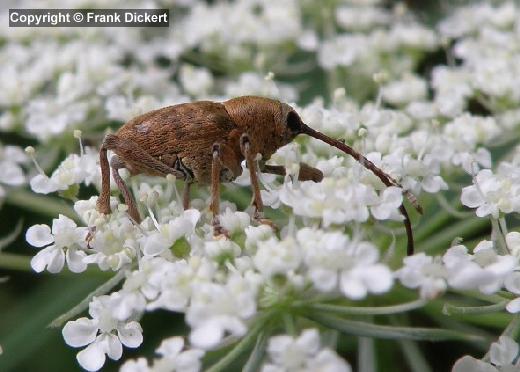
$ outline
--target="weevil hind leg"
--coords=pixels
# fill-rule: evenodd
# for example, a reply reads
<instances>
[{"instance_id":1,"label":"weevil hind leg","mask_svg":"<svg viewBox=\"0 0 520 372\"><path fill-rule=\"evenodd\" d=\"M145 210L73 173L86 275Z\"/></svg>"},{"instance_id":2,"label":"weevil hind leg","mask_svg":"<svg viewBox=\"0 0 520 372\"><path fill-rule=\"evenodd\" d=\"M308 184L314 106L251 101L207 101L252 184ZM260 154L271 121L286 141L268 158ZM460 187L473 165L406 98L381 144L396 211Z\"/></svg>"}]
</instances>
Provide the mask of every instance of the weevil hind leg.
<instances>
[{"instance_id":1,"label":"weevil hind leg","mask_svg":"<svg viewBox=\"0 0 520 372\"><path fill-rule=\"evenodd\" d=\"M116 166L122 163L124 168L127 162L132 165L132 173L145 173L162 176L173 175L179 179L184 179L184 174L155 158L131 140L122 138L112 134L107 134L104 139L100 151L100 163L102 179L102 189L97 202L97 210L101 213L110 214L110 165L108 160L107 151L111 150L117 154L118 158ZM135 221L141 221L137 210L135 202L116 169L112 174L121 191L129 208L129 214Z\"/></svg>"},{"instance_id":2,"label":"weevil hind leg","mask_svg":"<svg viewBox=\"0 0 520 372\"><path fill-rule=\"evenodd\" d=\"M119 174L119 170L125 168L125 163L120 159L118 155L114 155L110 160L110 164L112 172L112 175L117 185L123 196L125 203L128 208L128 214L133 220L139 224L141 220L139 212L137 208L136 202L133 196L129 190L126 184Z\"/></svg>"},{"instance_id":3,"label":"weevil hind leg","mask_svg":"<svg viewBox=\"0 0 520 372\"><path fill-rule=\"evenodd\" d=\"M250 179L251 185L253 192L253 205L254 207L253 220L258 223L263 224L270 226L274 231L278 230L276 225L270 220L264 217L263 210L264 205L262 200L261 195L256 163L254 156L250 148L250 143L249 136L244 133L240 139L240 145L241 151L246 160L246 163L250 173ZM283 169L283 170L285 174L285 169Z\"/></svg>"},{"instance_id":4,"label":"weevil hind leg","mask_svg":"<svg viewBox=\"0 0 520 372\"><path fill-rule=\"evenodd\" d=\"M220 174L222 167L222 157L220 144L214 143L212 149L212 161L211 184L211 197L210 210L212 214L212 224L215 238L229 238L229 232L221 226L219 217L220 209Z\"/></svg>"},{"instance_id":5,"label":"weevil hind leg","mask_svg":"<svg viewBox=\"0 0 520 372\"><path fill-rule=\"evenodd\" d=\"M107 152L107 148L103 142L99 153L102 183L101 186L101 191L96 204L96 207L99 212L105 214L111 214L110 205L110 167Z\"/></svg>"}]
</instances>

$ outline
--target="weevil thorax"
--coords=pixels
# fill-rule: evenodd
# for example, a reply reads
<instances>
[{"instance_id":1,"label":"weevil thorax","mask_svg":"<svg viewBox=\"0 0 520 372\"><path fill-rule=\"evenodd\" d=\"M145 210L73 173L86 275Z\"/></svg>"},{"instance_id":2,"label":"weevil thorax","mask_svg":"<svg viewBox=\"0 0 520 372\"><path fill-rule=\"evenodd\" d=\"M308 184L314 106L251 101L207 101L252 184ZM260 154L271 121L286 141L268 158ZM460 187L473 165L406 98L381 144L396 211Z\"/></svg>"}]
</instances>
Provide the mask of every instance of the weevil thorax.
<instances>
[{"instance_id":1,"label":"weevil thorax","mask_svg":"<svg viewBox=\"0 0 520 372\"><path fill-rule=\"evenodd\" d=\"M287 144L293 140L299 132L295 125L288 125L289 122L293 124L295 120L301 124L301 120L292 107L279 101L267 98L254 96L245 96L232 99L223 103L228 113L237 126L243 133L247 133L251 140L252 150L256 153L260 153L264 159L268 159L277 149Z\"/></svg>"}]
</instances>

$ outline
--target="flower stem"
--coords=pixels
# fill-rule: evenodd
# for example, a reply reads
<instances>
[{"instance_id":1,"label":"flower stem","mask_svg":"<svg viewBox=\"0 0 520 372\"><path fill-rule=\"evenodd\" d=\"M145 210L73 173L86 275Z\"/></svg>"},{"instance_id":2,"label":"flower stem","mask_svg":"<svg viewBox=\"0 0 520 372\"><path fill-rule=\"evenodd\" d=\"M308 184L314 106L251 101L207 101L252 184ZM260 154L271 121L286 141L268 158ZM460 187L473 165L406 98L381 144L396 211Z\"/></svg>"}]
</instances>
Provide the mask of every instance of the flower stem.
<instances>
[{"instance_id":1,"label":"flower stem","mask_svg":"<svg viewBox=\"0 0 520 372\"><path fill-rule=\"evenodd\" d=\"M385 315L405 312L423 307L427 302L426 300L420 299L418 300L393 306L371 307L355 307L325 304L315 304L309 305L309 308L320 311L346 315Z\"/></svg>"},{"instance_id":2,"label":"flower stem","mask_svg":"<svg viewBox=\"0 0 520 372\"><path fill-rule=\"evenodd\" d=\"M503 301L496 304L485 306L463 307L456 306L449 304L445 304L442 311L446 315L451 315L458 314L462 315L477 314L484 314L495 313L505 309L506 305L507 305L508 301Z\"/></svg>"},{"instance_id":3,"label":"flower stem","mask_svg":"<svg viewBox=\"0 0 520 372\"><path fill-rule=\"evenodd\" d=\"M344 333L352 335L381 338L384 339L392 339L396 340L401 339L436 341L457 340L471 342L485 342L485 338L479 335L465 333L449 329L427 328L403 327L397 327L368 323L368 322L348 320L315 312L308 315L309 319L330 328L336 329Z\"/></svg>"},{"instance_id":4,"label":"flower stem","mask_svg":"<svg viewBox=\"0 0 520 372\"><path fill-rule=\"evenodd\" d=\"M237 359L241 355L251 348L253 344L257 339L257 337L261 332L265 330L265 324L269 321L271 313L269 312L259 319L257 319L253 326L247 334L236 344L234 348L230 350L227 354L212 366L205 371L208 372L217 372L224 371L228 370L229 365Z\"/></svg>"},{"instance_id":5,"label":"flower stem","mask_svg":"<svg viewBox=\"0 0 520 372\"><path fill-rule=\"evenodd\" d=\"M32 257L21 255L6 253L0 253L0 267L4 270L30 271L31 271L30 261Z\"/></svg>"},{"instance_id":6,"label":"flower stem","mask_svg":"<svg viewBox=\"0 0 520 372\"><path fill-rule=\"evenodd\" d=\"M73 208L68 205L62 200L52 197L36 194L24 189L18 188L20 189L10 189L6 197L6 203L15 206L25 209L32 212L38 212L53 217L57 217L60 213L78 222L79 222L79 219Z\"/></svg>"},{"instance_id":7,"label":"flower stem","mask_svg":"<svg viewBox=\"0 0 520 372\"><path fill-rule=\"evenodd\" d=\"M67 321L76 316L88 308L89 304L93 297L106 294L111 290L124 278L126 273L125 270L120 270L117 274L88 294L81 302L65 313L59 316L52 321L48 326L50 328L56 328L60 327Z\"/></svg>"}]
</instances>

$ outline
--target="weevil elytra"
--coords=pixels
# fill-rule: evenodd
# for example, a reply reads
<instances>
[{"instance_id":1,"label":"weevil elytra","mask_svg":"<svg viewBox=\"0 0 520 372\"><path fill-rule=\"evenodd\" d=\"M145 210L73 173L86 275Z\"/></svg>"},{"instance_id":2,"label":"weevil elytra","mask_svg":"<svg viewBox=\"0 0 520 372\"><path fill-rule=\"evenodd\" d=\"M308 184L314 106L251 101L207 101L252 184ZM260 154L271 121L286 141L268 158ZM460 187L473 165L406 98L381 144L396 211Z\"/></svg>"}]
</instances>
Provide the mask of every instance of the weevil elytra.
<instances>
[{"instance_id":1,"label":"weevil elytra","mask_svg":"<svg viewBox=\"0 0 520 372\"><path fill-rule=\"evenodd\" d=\"M401 187L399 183L359 153L344 143L326 136L303 123L300 117L292 107L276 100L253 96L243 96L220 103L204 101L174 105L146 113L127 122L114 134L109 134L104 138L100 151L100 162L102 174L102 189L97 204L98 212L110 214L110 169L127 205L130 217L137 222L141 220L135 201L118 172L120 168L125 168L133 175L142 174L165 177L170 174L185 181L183 196L183 205L185 209L189 208L190 185L195 182L211 185L211 197L210 210L213 215L214 235L227 234L218 221L220 183L232 181L242 173L241 161L245 160L250 173L250 179L253 193L254 219L259 222L273 225L263 215L263 203L261 198L256 157L261 154L260 172L285 176L285 167L264 164L276 150L292 141L298 134L305 134L318 139L350 155L372 172L387 186ZM302 162L298 179L320 182L324 176L321 171ZM413 253L413 232L408 214L403 204L399 208L404 220L408 241L408 255ZM412 194L404 191L410 202L421 212L420 207ZM108 161L107 150L112 150L116 154Z\"/></svg>"}]
</instances>

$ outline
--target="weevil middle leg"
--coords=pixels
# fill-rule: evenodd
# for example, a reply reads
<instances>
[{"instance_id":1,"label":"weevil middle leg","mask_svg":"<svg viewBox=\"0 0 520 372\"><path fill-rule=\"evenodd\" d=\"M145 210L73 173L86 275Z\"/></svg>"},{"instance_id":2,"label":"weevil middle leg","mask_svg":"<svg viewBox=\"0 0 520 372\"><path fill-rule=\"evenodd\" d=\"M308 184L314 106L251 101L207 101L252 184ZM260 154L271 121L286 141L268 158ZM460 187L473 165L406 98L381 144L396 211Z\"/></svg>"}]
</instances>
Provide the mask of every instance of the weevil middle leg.
<instances>
[{"instance_id":1,"label":"weevil middle leg","mask_svg":"<svg viewBox=\"0 0 520 372\"><path fill-rule=\"evenodd\" d=\"M212 161L211 184L211 197L210 210L212 214L212 223L214 231L214 236L217 237L223 236L228 237L228 232L221 226L219 217L220 209L220 174L222 167L222 160L221 147L219 143L214 143L212 149Z\"/></svg>"}]
</instances>

